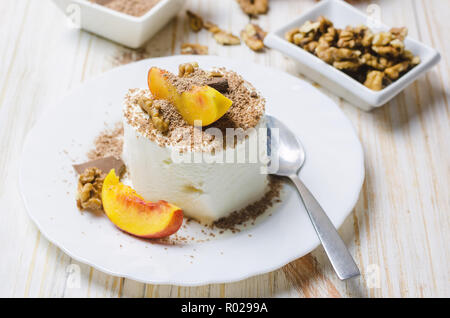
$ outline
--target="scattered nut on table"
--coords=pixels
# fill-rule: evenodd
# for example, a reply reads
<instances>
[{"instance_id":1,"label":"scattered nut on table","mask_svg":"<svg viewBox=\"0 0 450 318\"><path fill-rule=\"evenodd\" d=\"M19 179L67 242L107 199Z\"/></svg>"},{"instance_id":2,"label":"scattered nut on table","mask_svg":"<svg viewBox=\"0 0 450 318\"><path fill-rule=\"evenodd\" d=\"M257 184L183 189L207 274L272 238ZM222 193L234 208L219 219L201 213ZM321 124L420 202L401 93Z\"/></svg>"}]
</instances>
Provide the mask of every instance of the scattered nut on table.
<instances>
[{"instance_id":1,"label":"scattered nut on table","mask_svg":"<svg viewBox=\"0 0 450 318\"><path fill-rule=\"evenodd\" d=\"M348 26L344 29L335 28L332 22L324 17L319 17L317 21L307 21L302 26L291 29L285 35L286 40L302 48L338 69L343 71L366 86L374 90L380 90L399 78L412 68L420 63L420 58L416 56L410 51L406 50L404 42L408 32L406 28L393 28L388 32L373 33L367 26L362 25L354 27Z\"/></svg>"},{"instance_id":2,"label":"scattered nut on table","mask_svg":"<svg viewBox=\"0 0 450 318\"><path fill-rule=\"evenodd\" d=\"M205 29L206 29L213 34L213 36L217 43L224 45L237 45L241 43L240 38L236 36L229 32L225 31L221 29L215 24L211 22L207 21L204 25Z\"/></svg>"},{"instance_id":3,"label":"scattered nut on table","mask_svg":"<svg viewBox=\"0 0 450 318\"><path fill-rule=\"evenodd\" d=\"M245 28L241 32L241 36L243 40L248 47L254 51L261 51L264 47L264 39L267 33L260 27L258 25L250 23L251 24L247 24Z\"/></svg>"},{"instance_id":4,"label":"scattered nut on table","mask_svg":"<svg viewBox=\"0 0 450 318\"><path fill-rule=\"evenodd\" d=\"M221 30L215 33L214 34L214 39L215 39L217 43L224 45L238 45L241 43L240 38L232 34L232 33Z\"/></svg>"},{"instance_id":5,"label":"scattered nut on table","mask_svg":"<svg viewBox=\"0 0 450 318\"><path fill-rule=\"evenodd\" d=\"M188 10L187 13L189 21L189 26L193 31L197 32L204 28L205 29L212 33L214 38L216 42L222 45L237 45L241 43L240 38L237 36L220 28L215 24L209 21L204 22L202 18L198 15ZM186 46L185 51L190 53L182 53L185 54L206 54L208 53L194 53L197 52L204 52L206 47L190 47Z\"/></svg>"},{"instance_id":6,"label":"scattered nut on table","mask_svg":"<svg viewBox=\"0 0 450 318\"><path fill-rule=\"evenodd\" d=\"M241 8L243 12L249 15L254 16L267 13L269 8L269 5L268 0L237 0L237 1Z\"/></svg>"},{"instance_id":7,"label":"scattered nut on table","mask_svg":"<svg viewBox=\"0 0 450 318\"><path fill-rule=\"evenodd\" d=\"M209 51L208 46L206 46L194 43L185 43L181 45L181 54L201 55L207 55Z\"/></svg>"},{"instance_id":8,"label":"scattered nut on table","mask_svg":"<svg viewBox=\"0 0 450 318\"><path fill-rule=\"evenodd\" d=\"M215 33L220 32L221 30L217 25L209 21L206 21L204 24L204 28L210 32L214 34Z\"/></svg>"},{"instance_id":9,"label":"scattered nut on table","mask_svg":"<svg viewBox=\"0 0 450 318\"><path fill-rule=\"evenodd\" d=\"M198 15L188 10L187 9L186 13L188 17L188 20L190 28L195 32L198 32L203 29L204 23L202 18Z\"/></svg>"}]
</instances>

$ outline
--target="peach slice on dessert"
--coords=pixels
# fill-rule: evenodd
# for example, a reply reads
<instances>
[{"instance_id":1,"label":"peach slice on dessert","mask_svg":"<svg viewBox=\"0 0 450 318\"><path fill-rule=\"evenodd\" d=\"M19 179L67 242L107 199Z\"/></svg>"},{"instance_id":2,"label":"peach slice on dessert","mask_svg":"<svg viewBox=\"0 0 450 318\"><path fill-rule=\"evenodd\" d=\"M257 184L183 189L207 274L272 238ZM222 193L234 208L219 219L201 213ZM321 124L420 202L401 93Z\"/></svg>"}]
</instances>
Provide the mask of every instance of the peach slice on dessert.
<instances>
[{"instance_id":1,"label":"peach slice on dessert","mask_svg":"<svg viewBox=\"0 0 450 318\"><path fill-rule=\"evenodd\" d=\"M103 184L102 191L102 198L104 211L113 224L122 230L128 233L139 237L148 238L160 238L168 236L178 231L182 224L183 218L183 213L181 209L165 201L159 201L155 203L144 200L136 191L120 182L113 168L106 177Z\"/></svg>"},{"instance_id":2,"label":"peach slice on dessert","mask_svg":"<svg viewBox=\"0 0 450 318\"><path fill-rule=\"evenodd\" d=\"M164 99L172 102L187 123L194 126L194 121L201 121L202 126L207 126L221 118L228 110L232 106L232 101L215 89L206 85L201 87L197 86L192 87L189 91L184 92L180 94L174 85L170 82L165 74L169 72L153 67L149 70L148 79L148 86L153 96L157 99Z\"/></svg>"}]
</instances>

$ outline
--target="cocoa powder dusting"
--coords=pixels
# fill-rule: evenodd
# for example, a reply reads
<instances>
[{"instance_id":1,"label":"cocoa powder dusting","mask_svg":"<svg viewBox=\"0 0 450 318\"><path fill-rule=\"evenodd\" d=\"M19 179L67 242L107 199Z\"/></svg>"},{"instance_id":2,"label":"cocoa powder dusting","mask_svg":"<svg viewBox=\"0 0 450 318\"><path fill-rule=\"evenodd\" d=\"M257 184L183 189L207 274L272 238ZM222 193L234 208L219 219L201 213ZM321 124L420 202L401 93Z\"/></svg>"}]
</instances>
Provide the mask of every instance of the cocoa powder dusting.
<instances>
[{"instance_id":1,"label":"cocoa powder dusting","mask_svg":"<svg viewBox=\"0 0 450 318\"><path fill-rule=\"evenodd\" d=\"M123 134L124 132L122 123L117 123L113 129L105 129L98 135L94 141L94 148L87 153L88 159L93 160L111 156L118 158L122 157L123 143Z\"/></svg>"},{"instance_id":2,"label":"cocoa powder dusting","mask_svg":"<svg viewBox=\"0 0 450 318\"><path fill-rule=\"evenodd\" d=\"M274 176L270 175L269 178L269 189L263 197L259 200L254 203L249 205L241 210L232 212L229 216L220 219L213 223L213 227L235 231L240 231L235 227L242 224L248 221L254 220L259 216L265 212L268 208L272 207L275 202L279 202L283 182L281 177Z\"/></svg>"},{"instance_id":3,"label":"cocoa powder dusting","mask_svg":"<svg viewBox=\"0 0 450 318\"><path fill-rule=\"evenodd\" d=\"M157 4L161 0L90 0L90 2L98 4L119 12L121 12L133 16L138 17L142 16L146 13Z\"/></svg>"}]
</instances>

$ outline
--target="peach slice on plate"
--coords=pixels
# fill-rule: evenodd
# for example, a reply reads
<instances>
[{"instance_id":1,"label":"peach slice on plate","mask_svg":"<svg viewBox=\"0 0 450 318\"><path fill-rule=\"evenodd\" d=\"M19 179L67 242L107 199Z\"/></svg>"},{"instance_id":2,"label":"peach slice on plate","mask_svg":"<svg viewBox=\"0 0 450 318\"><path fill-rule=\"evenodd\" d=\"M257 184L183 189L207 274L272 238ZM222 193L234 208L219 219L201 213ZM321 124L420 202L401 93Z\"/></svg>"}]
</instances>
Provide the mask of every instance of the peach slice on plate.
<instances>
[{"instance_id":1,"label":"peach slice on plate","mask_svg":"<svg viewBox=\"0 0 450 318\"><path fill-rule=\"evenodd\" d=\"M220 119L228 110L232 106L232 101L215 89L209 86L193 86L190 90L180 94L175 87L166 77L167 71L154 67L149 70L148 79L148 86L153 96L157 99L164 99L170 101L177 109L187 123L194 126L194 121L202 121L202 126L206 126Z\"/></svg>"},{"instance_id":2,"label":"peach slice on plate","mask_svg":"<svg viewBox=\"0 0 450 318\"><path fill-rule=\"evenodd\" d=\"M160 238L168 236L178 231L182 224L183 218L183 213L181 209L165 201L151 202L145 200L130 187L121 183L115 173L113 168L106 177L103 184L102 191L102 199L104 211L113 224L122 230L132 235L144 238Z\"/></svg>"}]
</instances>

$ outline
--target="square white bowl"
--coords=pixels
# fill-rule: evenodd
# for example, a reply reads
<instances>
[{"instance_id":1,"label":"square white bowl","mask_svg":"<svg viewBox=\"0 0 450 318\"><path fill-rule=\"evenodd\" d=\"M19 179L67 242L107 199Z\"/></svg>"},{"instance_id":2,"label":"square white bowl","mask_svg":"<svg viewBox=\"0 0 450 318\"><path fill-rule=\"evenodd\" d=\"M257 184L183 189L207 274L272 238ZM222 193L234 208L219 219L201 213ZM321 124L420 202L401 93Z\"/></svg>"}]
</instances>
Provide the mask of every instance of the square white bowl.
<instances>
[{"instance_id":1,"label":"square white bowl","mask_svg":"<svg viewBox=\"0 0 450 318\"><path fill-rule=\"evenodd\" d=\"M355 105L367 111L385 104L429 69L439 62L440 54L434 49L416 40L406 37L405 42L406 48L421 59L421 63L405 74L399 79L380 91L373 91L343 72L326 63L314 55L299 47L287 41L284 37L285 33L293 28L301 26L308 20L315 20L321 15L331 20L337 28L344 28L348 25L356 26L363 24L367 25L370 18L346 2L339 0L327 0L318 4L295 20L287 24L274 32L269 33L264 41L266 46L278 50L300 62L301 72L314 81L327 88L334 93ZM391 28L381 23L371 28L374 32L387 31Z\"/></svg>"},{"instance_id":2,"label":"square white bowl","mask_svg":"<svg viewBox=\"0 0 450 318\"><path fill-rule=\"evenodd\" d=\"M184 4L185 0L162 0L141 17L136 17L119 12L97 4L93 3L88 0L52 0L65 14L78 21L81 28L131 48L139 48L155 34L172 18L179 12Z\"/></svg>"}]
</instances>

